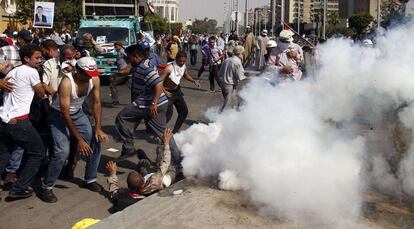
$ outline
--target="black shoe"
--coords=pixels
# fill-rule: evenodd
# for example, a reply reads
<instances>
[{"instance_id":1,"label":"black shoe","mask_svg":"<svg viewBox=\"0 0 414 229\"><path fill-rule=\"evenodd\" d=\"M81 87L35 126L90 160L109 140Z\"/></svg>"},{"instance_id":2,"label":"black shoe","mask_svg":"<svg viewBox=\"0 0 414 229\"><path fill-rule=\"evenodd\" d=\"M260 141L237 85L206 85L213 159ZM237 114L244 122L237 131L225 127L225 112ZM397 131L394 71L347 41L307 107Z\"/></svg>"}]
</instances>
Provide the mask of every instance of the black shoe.
<instances>
[{"instance_id":1,"label":"black shoe","mask_svg":"<svg viewBox=\"0 0 414 229\"><path fill-rule=\"evenodd\" d=\"M60 178L64 180L72 180L74 177L74 168L68 167L70 166L65 166L62 170L61 175L60 173Z\"/></svg>"},{"instance_id":2,"label":"black shoe","mask_svg":"<svg viewBox=\"0 0 414 229\"><path fill-rule=\"evenodd\" d=\"M93 183L85 183L84 186L86 188L90 190L90 191L97 192L101 192L102 190L102 186L100 185L96 182L91 182Z\"/></svg>"},{"instance_id":3,"label":"black shoe","mask_svg":"<svg viewBox=\"0 0 414 229\"><path fill-rule=\"evenodd\" d=\"M143 149L140 149L136 150L136 152L138 159L142 160L143 159L147 160L151 161L150 160L147 156L147 155Z\"/></svg>"},{"instance_id":4,"label":"black shoe","mask_svg":"<svg viewBox=\"0 0 414 229\"><path fill-rule=\"evenodd\" d=\"M112 104L114 106L120 105L120 102L118 101L113 101Z\"/></svg>"},{"instance_id":5,"label":"black shoe","mask_svg":"<svg viewBox=\"0 0 414 229\"><path fill-rule=\"evenodd\" d=\"M43 190L40 196L40 199L45 202L49 203L53 203L57 202L58 199L57 198L53 192L53 190L51 189L43 189Z\"/></svg>"},{"instance_id":6,"label":"black shoe","mask_svg":"<svg viewBox=\"0 0 414 229\"><path fill-rule=\"evenodd\" d=\"M12 190L9 191L8 197L14 199L19 199L31 197L33 193L33 190L29 188L28 189L16 191Z\"/></svg>"},{"instance_id":7,"label":"black shoe","mask_svg":"<svg viewBox=\"0 0 414 229\"><path fill-rule=\"evenodd\" d=\"M121 160L123 160L129 157L136 155L136 151L135 149L131 150L127 150L123 149L120 156L116 159Z\"/></svg>"}]
</instances>

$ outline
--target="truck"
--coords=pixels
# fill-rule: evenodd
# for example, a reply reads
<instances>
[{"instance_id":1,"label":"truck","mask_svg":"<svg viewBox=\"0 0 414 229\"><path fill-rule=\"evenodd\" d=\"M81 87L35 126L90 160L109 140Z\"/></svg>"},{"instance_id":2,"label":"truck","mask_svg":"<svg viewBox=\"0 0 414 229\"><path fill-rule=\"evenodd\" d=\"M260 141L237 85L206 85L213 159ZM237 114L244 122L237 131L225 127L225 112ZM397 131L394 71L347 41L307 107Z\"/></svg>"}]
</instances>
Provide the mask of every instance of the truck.
<instances>
[{"instance_id":1,"label":"truck","mask_svg":"<svg viewBox=\"0 0 414 229\"><path fill-rule=\"evenodd\" d=\"M138 0L120 0L116 1L110 0L82 0L82 19L80 21L80 27L77 35L77 39L81 39L84 33L91 33L98 44L103 48L104 52L97 56L98 69L101 74L101 82L105 84L108 82L109 78L108 76L117 71L116 63L116 52L114 49L114 42L123 40L124 48L137 43L139 31L142 31L152 35L152 26L150 23L144 22L142 15L144 15L148 9L146 5L146 1Z\"/></svg>"},{"instance_id":2,"label":"truck","mask_svg":"<svg viewBox=\"0 0 414 229\"><path fill-rule=\"evenodd\" d=\"M118 41L123 41L124 48L137 43L138 38L138 34L141 30L140 23L142 19L133 17L131 18L107 18L81 19L79 30L77 36L78 40L82 38L83 34L88 33L92 34L97 44L101 46L103 50L96 58L98 66L98 70L101 74L100 75L103 82L107 81L107 79L112 73L117 72L116 59L116 52L114 48L114 43Z\"/></svg>"}]
</instances>

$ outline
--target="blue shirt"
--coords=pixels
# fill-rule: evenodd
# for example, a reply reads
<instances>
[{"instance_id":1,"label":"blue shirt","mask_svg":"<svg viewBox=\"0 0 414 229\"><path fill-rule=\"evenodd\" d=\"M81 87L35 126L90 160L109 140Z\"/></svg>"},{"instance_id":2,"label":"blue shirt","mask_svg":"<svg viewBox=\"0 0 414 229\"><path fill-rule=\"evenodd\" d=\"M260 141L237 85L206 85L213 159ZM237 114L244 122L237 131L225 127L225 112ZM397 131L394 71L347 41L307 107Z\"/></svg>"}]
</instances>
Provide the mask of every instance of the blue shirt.
<instances>
[{"instance_id":1,"label":"blue shirt","mask_svg":"<svg viewBox=\"0 0 414 229\"><path fill-rule=\"evenodd\" d=\"M161 64L162 64L162 63L158 55L152 52L151 51L149 58L150 61L155 67Z\"/></svg>"},{"instance_id":2,"label":"blue shirt","mask_svg":"<svg viewBox=\"0 0 414 229\"><path fill-rule=\"evenodd\" d=\"M157 70L150 60L148 59L142 61L138 64L132 66L132 88L133 104L139 108L148 108L149 105L151 105L153 97L155 93L155 86L158 84L163 83L162 79L159 75ZM160 106L168 102L166 95L162 92L158 101L157 106Z\"/></svg>"}]
</instances>

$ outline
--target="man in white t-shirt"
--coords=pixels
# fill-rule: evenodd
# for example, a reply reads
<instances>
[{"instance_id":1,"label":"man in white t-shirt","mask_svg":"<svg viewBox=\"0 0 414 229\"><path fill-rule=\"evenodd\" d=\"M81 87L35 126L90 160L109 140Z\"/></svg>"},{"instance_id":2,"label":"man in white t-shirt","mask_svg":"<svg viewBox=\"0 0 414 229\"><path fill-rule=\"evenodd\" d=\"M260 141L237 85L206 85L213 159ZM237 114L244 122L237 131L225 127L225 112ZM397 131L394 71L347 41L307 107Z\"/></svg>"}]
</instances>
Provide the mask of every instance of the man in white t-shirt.
<instances>
[{"instance_id":1,"label":"man in white t-shirt","mask_svg":"<svg viewBox=\"0 0 414 229\"><path fill-rule=\"evenodd\" d=\"M39 74L35 68L40 67L42 55L40 48L35 45L30 44L18 50L23 64L10 71L6 77L13 86L12 90L4 93L3 104L0 108L0 174L4 169L10 156L11 148L17 145L25 150L24 154L27 156L27 161L20 175L17 180L13 185L9 193L9 198L26 198L31 196L33 191L30 186L40 166L41 161L44 156L44 147L41 139L38 133L30 123L29 118L30 106L35 94L40 97L45 96L44 84L40 80Z\"/></svg>"}]
</instances>

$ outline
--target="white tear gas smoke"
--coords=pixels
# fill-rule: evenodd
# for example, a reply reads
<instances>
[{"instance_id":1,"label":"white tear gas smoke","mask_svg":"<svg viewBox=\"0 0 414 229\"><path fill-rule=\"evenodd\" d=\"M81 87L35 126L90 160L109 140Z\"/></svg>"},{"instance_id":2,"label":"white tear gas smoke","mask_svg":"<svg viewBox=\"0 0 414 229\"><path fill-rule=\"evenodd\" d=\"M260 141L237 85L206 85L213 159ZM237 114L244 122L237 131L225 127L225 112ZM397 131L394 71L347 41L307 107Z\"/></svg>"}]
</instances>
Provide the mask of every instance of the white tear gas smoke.
<instances>
[{"instance_id":1,"label":"white tear gas smoke","mask_svg":"<svg viewBox=\"0 0 414 229\"><path fill-rule=\"evenodd\" d=\"M268 213L301 221L312 218L332 223L340 219L355 219L359 216L361 204L361 193L366 186L365 181L369 180L370 184L393 194L404 192L414 194L414 147L406 156L397 175L392 174L383 154L371 147L367 138L359 135L361 125L379 125L404 103L408 105L399 113L403 123L410 128L414 127L414 76L414 25L410 23L387 32L376 38L376 48L364 48L345 39L330 40L318 50L318 69L314 75L303 81L272 86L263 79L252 80L240 93L245 103L239 111L229 110L214 117L213 122L207 125L203 124L195 125L175 136L184 156L183 165L185 175L210 176L219 176L221 188L232 190L242 189L254 203ZM371 168L361 169L366 165L368 160Z\"/></svg>"}]
</instances>

